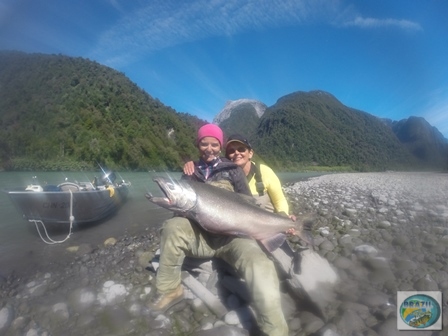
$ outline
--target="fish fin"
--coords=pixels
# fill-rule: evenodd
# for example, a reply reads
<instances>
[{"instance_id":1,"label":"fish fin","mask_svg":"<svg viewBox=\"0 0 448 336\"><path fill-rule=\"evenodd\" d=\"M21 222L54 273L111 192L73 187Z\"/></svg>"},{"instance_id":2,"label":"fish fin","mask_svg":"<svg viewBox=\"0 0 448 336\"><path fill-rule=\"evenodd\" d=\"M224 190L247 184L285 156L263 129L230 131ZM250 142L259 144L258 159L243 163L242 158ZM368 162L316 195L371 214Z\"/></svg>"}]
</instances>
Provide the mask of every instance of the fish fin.
<instances>
[{"instance_id":1,"label":"fish fin","mask_svg":"<svg viewBox=\"0 0 448 336\"><path fill-rule=\"evenodd\" d=\"M272 252L282 245L285 241L286 239L286 235L282 233L279 233L269 238L259 240L259 242L268 252Z\"/></svg>"},{"instance_id":2,"label":"fish fin","mask_svg":"<svg viewBox=\"0 0 448 336\"><path fill-rule=\"evenodd\" d=\"M314 223L314 220L312 218L308 218L303 221L303 229L307 231L311 231L312 227Z\"/></svg>"},{"instance_id":3,"label":"fish fin","mask_svg":"<svg viewBox=\"0 0 448 336\"><path fill-rule=\"evenodd\" d=\"M314 224L313 219L308 218L302 221L300 230L299 230L292 228L293 229L286 231L289 233L294 235L298 237L308 245L312 247L314 247L314 241L311 230L313 225Z\"/></svg>"}]
</instances>

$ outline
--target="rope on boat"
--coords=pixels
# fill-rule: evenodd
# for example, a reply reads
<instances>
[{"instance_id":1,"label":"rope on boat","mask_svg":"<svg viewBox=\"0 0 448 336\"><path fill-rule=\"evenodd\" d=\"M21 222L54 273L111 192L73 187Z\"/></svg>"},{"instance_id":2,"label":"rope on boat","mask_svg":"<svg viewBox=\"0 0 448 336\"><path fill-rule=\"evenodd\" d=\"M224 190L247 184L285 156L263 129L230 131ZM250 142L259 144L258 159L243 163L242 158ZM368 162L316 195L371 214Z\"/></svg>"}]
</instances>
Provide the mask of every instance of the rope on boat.
<instances>
[{"instance_id":1,"label":"rope on boat","mask_svg":"<svg viewBox=\"0 0 448 336\"><path fill-rule=\"evenodd\" d=\"M29 219L29 222L34 222L35 225L38 233L42 241L47 244L57 244L65 242L71 235L74 221L74 217L72 212L73 206L73 194L71 190L69 188L70 196L70 215L69 219L70 223L70 229L68 234L66 238L62 240L58 241L53 240L51 237L49 237L48 233L44 224L41 220L37 220ZM46 237L46 238L43 237L40 231L39 226L39 222L41 224L44 230Z\"/></svg>"}]
</instances>

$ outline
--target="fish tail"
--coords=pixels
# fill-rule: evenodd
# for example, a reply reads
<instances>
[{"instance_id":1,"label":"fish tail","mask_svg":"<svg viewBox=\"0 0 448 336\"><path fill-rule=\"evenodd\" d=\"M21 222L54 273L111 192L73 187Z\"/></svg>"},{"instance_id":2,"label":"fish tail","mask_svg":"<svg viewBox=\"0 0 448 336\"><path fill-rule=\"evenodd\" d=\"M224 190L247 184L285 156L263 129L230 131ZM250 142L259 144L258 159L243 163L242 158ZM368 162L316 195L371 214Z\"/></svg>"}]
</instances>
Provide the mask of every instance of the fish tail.
<instances>
[{"instance_id":1,"label":"fish tail","mask_svg":"<svg viewBox=\"0 0 448 336\"><path fill-rule=\"evenodd\" d=\"M284 243L286 239L286 235L282 233L279 233L269 238L260 240L259 242L268 252L272 252L274 251Z\"/></svg>"},{"instance_id":2,"label":"fish tail","mask_svg":"<svg viewBox=\"0 0 448 336\"><path fill-rule=\"evenodd\" d=\"M313 219L309 218L305 218L307 219L304 219L301 225L301 230L296 231L294 234L298 236L305 242L309 245L314 246L314 241L311 230L314 223Z\"/></svg>"},{"instance_id":3,"label":"fish tail","mask_svg":"<svg viewBox=\"0 0 448 336\"><path fill-rule=\"evenodd\" d=\"M303 222L303 230L310 231L311 231L312 227L314 223L313 219L309 218L306 218Z\"/></svg>"}]
</instances>

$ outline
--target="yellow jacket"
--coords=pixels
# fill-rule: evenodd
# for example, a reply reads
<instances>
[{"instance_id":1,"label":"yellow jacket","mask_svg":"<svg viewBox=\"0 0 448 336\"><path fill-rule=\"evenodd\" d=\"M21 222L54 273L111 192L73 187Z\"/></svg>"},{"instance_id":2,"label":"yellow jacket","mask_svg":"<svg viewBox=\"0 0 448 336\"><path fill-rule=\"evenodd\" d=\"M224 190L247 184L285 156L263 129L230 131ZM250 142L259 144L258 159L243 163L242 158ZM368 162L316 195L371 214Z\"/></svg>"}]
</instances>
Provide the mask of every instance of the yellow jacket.
<instances>
[{"instance_id":1,"label":"yellow jacket","mask_svg":"<svg viewBox=\"0 0 448 336\"><path fill-rule=\"evenodd\" d=\"M289 215L289 206L287 202L286 198L283 192L280 180L271 168L263 164L259 164L263 184L265 188L264 192L268 194L271 202L276 212L283 212ZM256 187L256 182L255 175L251 174L250 180L248 181L251 192L254 197L259 197Z\"/></svg>"}]
</instances>

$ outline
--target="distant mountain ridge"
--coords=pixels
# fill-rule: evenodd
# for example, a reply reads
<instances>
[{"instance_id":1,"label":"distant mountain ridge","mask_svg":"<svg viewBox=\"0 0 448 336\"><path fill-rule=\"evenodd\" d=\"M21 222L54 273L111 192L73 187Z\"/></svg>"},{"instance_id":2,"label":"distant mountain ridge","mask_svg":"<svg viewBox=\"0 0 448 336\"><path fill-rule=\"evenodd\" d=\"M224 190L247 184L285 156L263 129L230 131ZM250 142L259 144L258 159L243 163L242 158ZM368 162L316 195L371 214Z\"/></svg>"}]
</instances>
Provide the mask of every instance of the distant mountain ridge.
<instances>
[{"instance_id":1,"label":"distant mountain ridge","mask_svg":"<svg viewBox=\"0 0 448 336\"><path fill-rule=\"evenodd\" d=\"M265 104L259 101L251 99L240 99L234 100L227 101L223 109L217 114L213 120L213 123L219 124L230 117L230 116L235 110L239 110L242 106L249 105L245 107L248 108L252 107L256 113L257 116L260 117L262 116L267 108Z\"/></svg>"},{"instance_id":2,"label":"distant mountain ridge","mask_svg":"<svg viewBox=\"0 0 448 336\"><path fill-rule=\"evenodd\" d=\"M243 134L248 137L256 136L254 132L259 122L260 117L262 117L268 107L264 103L250 99L240 99L233 101L228 101L222 111L216 115L213 121L214 123L219 124L227 136L231 136L233 134Z\"/></svg>"},{"instance_id":3,"label":"distant mountain ridge","mask_svg":"<svg viewBox=\"0 0 448 336\"><path fill-rule=\"evenodd\" d=\"M397 121L392 121L389 119L382 119L389 126L400 141L414 155L421 161L431 161L435 162L440 161L439 164L443 165L443 163L446 159L445 154L445 149L448 143L448 141L438 129L430 124L422 117L411 116L411 117Z\"/></svg>"},{"instance_id":4,"label":"distant mountain ridge","mask_svg":"<svg viewBox=\"0 0 448 336\"><path fill-rule=\"evenodd\" d=\"M232 133L236 125L257 146L257 153L276 166L281 166L283 162L293 163L297 161L320 165L338 165L355 164L360 169L367 169L374 161L377 167L394 165L443 168L447 166L447 141L439 131L422 118L412 117L399 121L381 119L365 112L350 108L344 105L328 92L317 90L308 92L295 92L279 98L274 106L268 107L265 113L258 119L258 123L251 118L247 123L241 118L239 104L234 104L225 111L226 117L225 122L219 124L227 134Z\"/></svg>"}]
</instances>

